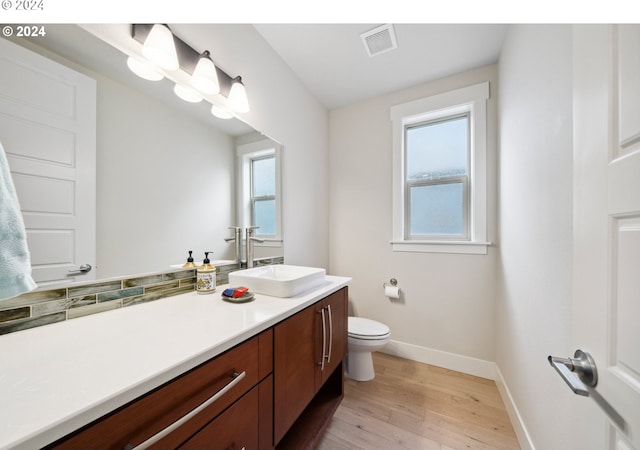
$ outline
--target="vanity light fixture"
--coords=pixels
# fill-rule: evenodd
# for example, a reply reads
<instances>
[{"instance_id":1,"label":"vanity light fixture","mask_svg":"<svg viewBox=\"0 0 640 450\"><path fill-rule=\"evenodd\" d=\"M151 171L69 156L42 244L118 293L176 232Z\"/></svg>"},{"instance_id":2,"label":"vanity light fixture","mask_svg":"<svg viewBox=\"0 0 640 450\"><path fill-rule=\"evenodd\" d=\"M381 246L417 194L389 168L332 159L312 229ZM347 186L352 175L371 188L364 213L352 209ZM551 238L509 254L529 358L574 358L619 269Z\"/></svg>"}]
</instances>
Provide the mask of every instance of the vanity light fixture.
<instances>
[{"instance_id":1,"label":"vanity light fixture","mask_svg":"<svg viewBox=\"0 0 640 450\"><path fill-rule=\"evenodd\" d=\"M150 80L160 80L163 76L176 83L173 90L179 97L189 102L198 102L204 99L212 104L211 113L218 118L231 118L237 113L247 113L250 109L245 88L240 76L233 78L215 65L208 50L200 53L172 33L166 24L132 24L131 37L141 45L142 56L131 55L127 63L132 71L143 78ZM156 74L142 70L146 63Z\"/></svg>"},{"instance_id":2,"label":"vanity light fixture","mask_svg":"<svg viewBox=\"0 0 640 450\"><path fill-rule=\"evenodd\" d=\"M180 98L185 101L192 103L197 103L202 102L203 98L198 92L191 88L186 86L181 85L176 83L174 87L174 93Z\"/></svg>"},{"instance_id":3,"label":"vanity light fixture","mask_svg":"<svg viewBox=\"0 0 640 450\"><path fill-rule=\"evenodd\" d=\"M161 73L157 71L154 65L147 61L131 56L127 60L127 65L131 71L140 77L147 80L152 81L158 81L163 79L164 77Z\"/></svg>"},{"instance_id":4,"label":"vanity light fixture","mask_svg":"<svg viewBox=\"0 0 640 450\"><path fill-rule=\"evenodd\" d=\"M238 76L232 80L232 83L228 98L228 103L231 110L240 113L244 113L249 111L249 106L245 88L240 76Z\"/></svg>"},{"instance_id":5,"label":"vanity light fixture","mask_svg":"<svg viewBox=\"0 0 640 450\"><path fill-rule=\"evenodd\" d=\"M192 75L191 80L193 87L206 94L218 94L220 91L220 87L218 79L217 70L213 62L210 58L210 54L208 50L205 50L200 56Z\"/></svg>"}]
</instances>

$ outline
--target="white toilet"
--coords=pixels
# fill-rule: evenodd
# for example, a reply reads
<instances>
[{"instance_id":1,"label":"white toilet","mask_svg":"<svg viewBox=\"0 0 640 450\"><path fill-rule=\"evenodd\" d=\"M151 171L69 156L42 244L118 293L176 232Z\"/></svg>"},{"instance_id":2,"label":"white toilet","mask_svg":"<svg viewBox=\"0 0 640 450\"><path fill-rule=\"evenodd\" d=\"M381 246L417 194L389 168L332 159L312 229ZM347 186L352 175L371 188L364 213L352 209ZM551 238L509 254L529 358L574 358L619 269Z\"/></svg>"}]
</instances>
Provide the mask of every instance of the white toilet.
<instances>
[{"instance_id":1,"label":"white toilet","mask_svg":"<svg viewBox=\"0 0 640 450\"><path fill-rule=\"evenodd\" d=\"M367 381L373 379L375 375L371 353L382 349L390 341L390 331L388 326L379 322L369 319L358 317L348 317L348 349L345 375L349 378L358 381Z\"/></svg>"}]
</instances>

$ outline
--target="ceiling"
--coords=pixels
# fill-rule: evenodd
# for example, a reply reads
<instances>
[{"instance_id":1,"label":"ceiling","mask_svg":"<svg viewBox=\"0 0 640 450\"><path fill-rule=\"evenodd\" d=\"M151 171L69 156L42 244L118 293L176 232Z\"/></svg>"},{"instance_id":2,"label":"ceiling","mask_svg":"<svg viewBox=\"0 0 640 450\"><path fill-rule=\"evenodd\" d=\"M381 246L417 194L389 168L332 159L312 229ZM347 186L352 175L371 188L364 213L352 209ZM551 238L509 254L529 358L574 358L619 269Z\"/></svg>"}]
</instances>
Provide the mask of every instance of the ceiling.
<instances>
[{"instance_id":1,"label":"ceiling","mask_svg":"<svg viewBox=\"0 0 640 450\"><path fill-rule=\"evenodd\" d=\"M382 24L262 24L253 26L257 31L292 70L315 97L330 110L468 70L497 62L507 25L477 24L393 24L398 48L370 58L359 35ZM168 82L150 83L139 79L130 73L120 52L80 28L66 25L47 25L47 39L37 43L45 47L49 47L68 59L78 62L136 87L190 114L197 115L210 122L214 120L206 106L186 104L173 95ZM216 126L233 135L240 135L251 130L240 121L222 121L216 118ZM191 35L190 44L196 48L207 48L212 38L207 35L205 27L199 26L201 32Z\"/></svg>"},{"instance_id":2,"label":"ceiling","mask_svg":"<svg viewBox=\"0 0 640 450\"><path fill-rule=\"evenodd\" d=\"M393 24L398 48L369 58L360 35L383 24L262 24L253 26L299 77L303 84L330 110L468 70L497 62L508 25L497 24Z\"/></svg>"}]
</instances>

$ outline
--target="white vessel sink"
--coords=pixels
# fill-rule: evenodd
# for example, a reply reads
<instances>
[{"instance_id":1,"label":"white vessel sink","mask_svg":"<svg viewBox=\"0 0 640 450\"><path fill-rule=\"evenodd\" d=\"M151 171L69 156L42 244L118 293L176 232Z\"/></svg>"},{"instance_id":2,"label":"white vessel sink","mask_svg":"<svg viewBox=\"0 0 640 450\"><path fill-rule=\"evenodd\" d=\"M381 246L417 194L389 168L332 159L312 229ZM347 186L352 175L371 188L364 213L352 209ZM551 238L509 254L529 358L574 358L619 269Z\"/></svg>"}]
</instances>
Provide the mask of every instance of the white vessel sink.
<instances>
[{"instance_id":1,"label":"white vessel sink","mask_svg":"<svg viewBox=\"0 0 640 450\"><path fill-rule=\"evenodd\" d=\"M256 293L277 297L292 297L321 285L325 280L326 270L321 268L277 264L257 267L233 272L229 273L229 285L233 287L243 286Z\"/></svg>"}]
</instances>

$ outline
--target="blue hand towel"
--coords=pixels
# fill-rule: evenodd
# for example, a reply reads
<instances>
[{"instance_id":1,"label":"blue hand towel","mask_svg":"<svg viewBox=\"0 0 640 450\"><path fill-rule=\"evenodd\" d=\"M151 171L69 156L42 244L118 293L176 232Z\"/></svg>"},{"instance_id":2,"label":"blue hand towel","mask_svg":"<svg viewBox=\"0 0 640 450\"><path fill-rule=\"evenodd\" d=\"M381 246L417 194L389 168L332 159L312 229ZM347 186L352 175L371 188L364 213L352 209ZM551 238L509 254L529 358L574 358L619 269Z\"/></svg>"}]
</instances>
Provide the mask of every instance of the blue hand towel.
<instances>
[{"instance_id":1,"label":"blue hand towel","mask_svg":"<svg viewBox=\"0 0 640 450\"><path fill-rule=\"evenodd\" d=\"M8 162L4 149L0 142L0 300L10 298L35 289L37 286L31 276L30 256L27 245L25 227L13 181L11 177Z\"/></svg>"}]
</instances>

